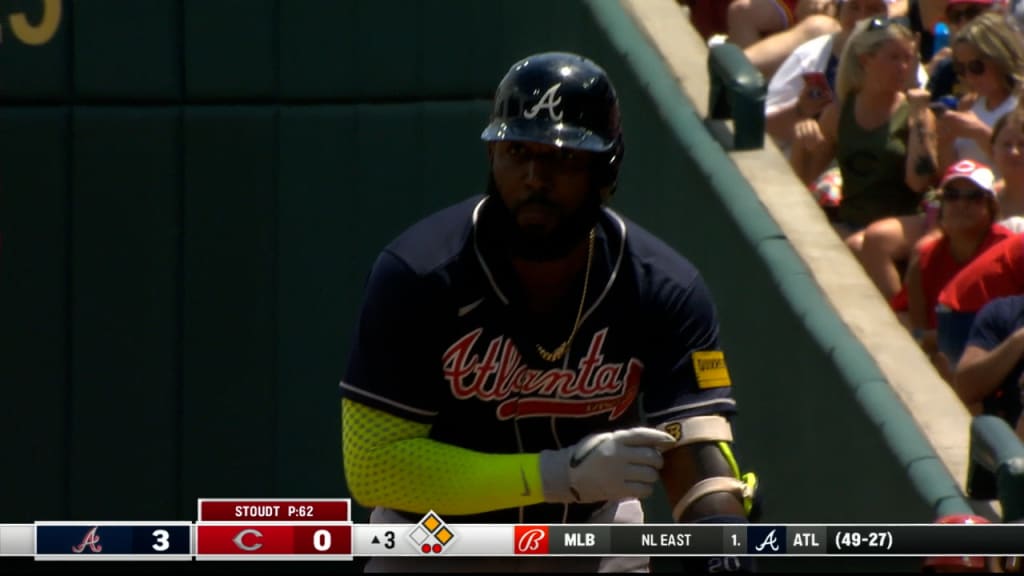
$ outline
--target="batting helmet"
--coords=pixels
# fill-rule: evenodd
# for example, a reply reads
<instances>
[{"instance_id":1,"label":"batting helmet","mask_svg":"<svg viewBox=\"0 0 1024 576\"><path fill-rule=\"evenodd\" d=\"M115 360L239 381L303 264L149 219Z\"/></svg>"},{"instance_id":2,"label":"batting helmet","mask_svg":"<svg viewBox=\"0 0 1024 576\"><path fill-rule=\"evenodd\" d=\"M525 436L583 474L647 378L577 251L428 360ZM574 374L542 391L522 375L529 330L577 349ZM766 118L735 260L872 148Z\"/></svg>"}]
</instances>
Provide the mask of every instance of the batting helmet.
<instances>
[{"instance_id":1,"label":"batting helmet","mask_svg":"<svg viewBox=\"0 0 1024 576\"><path fill-rule=\"evenodd\" d=\"M615 90L605 71L593 61L579 55L560 52L549 52L530 56L515 63L501 81L496 91L490 122L481 135L482 140L491 142L509 140L537 142L561 147L595 152L616 154L622 143L619 103Z\"/></svg>"},{"instance_id":2,"label":"batting helmet","mask_svg":"<svg viewBox=\"0 0 1024 576\"><path fill-rule=\"evenodd\" d=\"M965 572L974 571L987 572L986 558L979 556L938 556L927 558L924 563L925 570L930 572L951 571ZM990 524L986 518L970 514L956 514L941 517L934 523L939 524Z\"/></svg>"}]
</instances>

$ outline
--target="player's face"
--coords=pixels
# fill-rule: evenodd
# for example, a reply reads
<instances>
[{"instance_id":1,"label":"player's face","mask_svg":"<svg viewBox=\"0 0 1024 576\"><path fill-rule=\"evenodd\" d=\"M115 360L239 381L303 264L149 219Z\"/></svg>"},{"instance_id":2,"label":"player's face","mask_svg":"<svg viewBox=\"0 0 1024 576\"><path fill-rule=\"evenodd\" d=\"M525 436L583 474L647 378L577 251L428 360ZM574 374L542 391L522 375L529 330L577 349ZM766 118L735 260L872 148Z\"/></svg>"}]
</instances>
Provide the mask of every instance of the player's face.
<instances>
[{"instance_id":1,"label":"player's face","mask_svg":"<svg viewBox=\"0 0 1024 576\"><path fill-rule=\"evenodd\" d=\"M492 148L492 167L495 184L502 200L515 222L523 233L537 239L552 237L564 232L569 223L583 208L591 188L590 170L593 159L590 152L561 148L551 145L529 142L504 141L495 143Z\"/></svg>"}]
</instances>

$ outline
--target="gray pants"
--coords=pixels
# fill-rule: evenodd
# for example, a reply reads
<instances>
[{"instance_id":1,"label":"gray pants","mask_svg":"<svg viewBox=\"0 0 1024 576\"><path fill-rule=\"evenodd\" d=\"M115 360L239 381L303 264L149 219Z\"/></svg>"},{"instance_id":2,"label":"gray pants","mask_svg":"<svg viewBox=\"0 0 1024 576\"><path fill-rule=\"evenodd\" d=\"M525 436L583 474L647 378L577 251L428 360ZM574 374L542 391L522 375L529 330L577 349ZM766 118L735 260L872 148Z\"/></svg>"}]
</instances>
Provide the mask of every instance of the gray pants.
<instances>
[{"instance_id":1,"label":"gray pants","mask_svg":"<svg viewBox=\"0 0 1024 576\"><path fill-rule=\"evenodd\" d=\"M376 557L369 560L365 567L365 572L474 572L479 573L500 572L649 572L649 557L491 557ZM633 499L607 503L591 515L589 522L597 524L627 523L632 524L644 523L644 514L640 501ZM407 523L408 520L389 509L377 507L373 510L369 522L389 524Z\"/></svg>"}]
</instances>

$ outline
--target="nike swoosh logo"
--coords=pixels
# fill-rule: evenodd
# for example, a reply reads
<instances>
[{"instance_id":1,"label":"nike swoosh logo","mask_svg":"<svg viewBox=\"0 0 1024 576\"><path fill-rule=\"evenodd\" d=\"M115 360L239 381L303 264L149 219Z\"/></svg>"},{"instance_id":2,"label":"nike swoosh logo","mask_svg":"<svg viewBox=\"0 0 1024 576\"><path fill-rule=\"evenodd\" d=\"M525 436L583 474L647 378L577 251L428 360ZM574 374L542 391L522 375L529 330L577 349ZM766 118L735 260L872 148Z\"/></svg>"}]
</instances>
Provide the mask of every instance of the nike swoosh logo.
<instances>
[{"instance_id":1,"label":"nike swoosh logo","mask_svg":"<svg viewBox=\"0 0 1024 576\"><path fill-rule=\"evenodd\" d=\"M480 298L480 299L459 308L458 311L458 317L462 317L471 312L484 302L485 298Z\"/></svg>"},{"instance_id":2,"label":"nike swoosh logo","mask_svg":"<svg viewBox=\"0 0 1024 576\"><path fill-rule=\"evenodd\" d=\"M520 495L525 497L531 495L531 491L525 475L525 472L521 466L520 469L521 477L524 488L524 490Z\"/></svg>"},{"instance_id":3,"label":"nike swoosh logo","mask_svg":"<svg viewBox=\"0 0 1024 576\"><path fill-rule=\"evenodd\" d=\"M575 453L571 456L569 464L569 468L576 468L580 464L597 448L606 440L602 438L602 440L593 445L581 455L575 454Z\"/></svg>"}]
</instances>

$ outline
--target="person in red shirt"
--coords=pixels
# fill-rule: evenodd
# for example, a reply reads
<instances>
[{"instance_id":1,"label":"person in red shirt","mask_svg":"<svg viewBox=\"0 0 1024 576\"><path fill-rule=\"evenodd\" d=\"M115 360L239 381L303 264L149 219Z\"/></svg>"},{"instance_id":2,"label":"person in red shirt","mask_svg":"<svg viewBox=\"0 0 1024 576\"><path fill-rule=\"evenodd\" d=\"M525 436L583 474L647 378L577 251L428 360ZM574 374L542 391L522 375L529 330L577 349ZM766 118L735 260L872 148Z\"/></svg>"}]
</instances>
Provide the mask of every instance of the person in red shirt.
<instances>
[{"instance_id":1,"label":"person in red shirt","mask_svg":"<svg viewBox=\"0 0 1024 576\"><path fill-rule=\"evenodd\" d=\"M937 333L939 349L955 367L963 350L974 316L988 302L996 298L1024 293L1024 234L1017 234L987 250L959 272L939 294L937 310Z\"/></svg>"},{"instance_id":2,"label":"person in red shirt","mask_svg":"<svg viewBox=\"0 0 1024 576\"><path fill-rule=\"evenodd\" d=\"M963 160L949 167L940 184L940 200L938 224L942 232L940 236L920 245L916 256L908 268L905 286L906 302L909 311L911 328L916 338L931 358L938 352L935 309L940 292L957 273L984 251L1013 235L1008 229L996 223L999 210L993 187L995 179L989 166L970 160Z\"/></svg>"}]
</instances>

